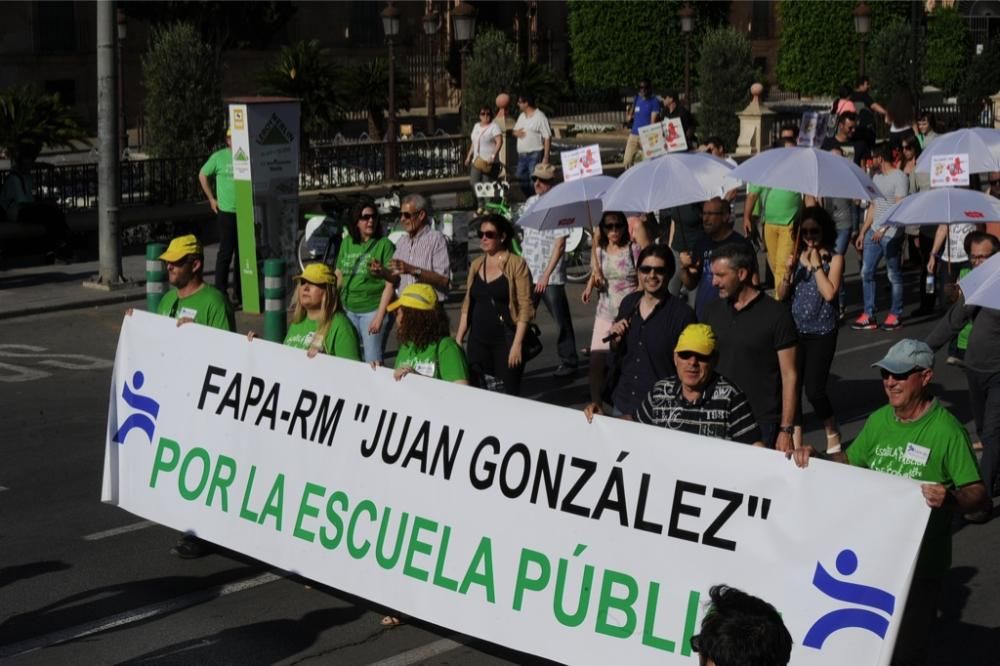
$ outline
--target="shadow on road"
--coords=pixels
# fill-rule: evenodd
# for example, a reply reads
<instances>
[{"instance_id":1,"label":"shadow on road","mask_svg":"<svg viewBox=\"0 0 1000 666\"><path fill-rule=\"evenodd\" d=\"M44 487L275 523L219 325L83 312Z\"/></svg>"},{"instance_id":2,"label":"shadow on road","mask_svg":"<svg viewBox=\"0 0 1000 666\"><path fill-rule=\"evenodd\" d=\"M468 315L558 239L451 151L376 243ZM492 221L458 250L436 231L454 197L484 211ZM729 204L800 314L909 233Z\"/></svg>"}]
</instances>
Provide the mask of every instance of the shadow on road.
<instances>
[{"instance_id":1,"label":"shadow on road","mask_svg":"<svg viewBox=\"0 0 1000 666\"><path fill-rule=\"evenodd\" d=\"M41 561L30 563L0 568L0 588L18 581L42 575L72 568L72 565L63 561Z\"/></svg>"}]
</instances>

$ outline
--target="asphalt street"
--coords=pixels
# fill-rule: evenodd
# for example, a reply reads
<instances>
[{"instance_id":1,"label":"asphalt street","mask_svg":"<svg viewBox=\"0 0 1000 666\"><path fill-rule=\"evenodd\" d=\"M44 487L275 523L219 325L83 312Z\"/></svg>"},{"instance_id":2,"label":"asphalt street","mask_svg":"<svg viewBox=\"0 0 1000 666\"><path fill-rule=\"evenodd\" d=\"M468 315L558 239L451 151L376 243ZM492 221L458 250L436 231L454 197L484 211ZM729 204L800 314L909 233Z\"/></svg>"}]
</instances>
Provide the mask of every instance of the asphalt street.
<instances>
[{"instance_id":1,"label":"asphalt street","mask_svg":"<svg viewBox=\"0 0 1000 666\"><path fill-rule=\"evenodd\" d=\"M233 552L220 551L198 560L182 561L167 553L178 534L99 501L109 384L123 307L108 306L7 320L0 327L0 422L4 423L0 480L0 659L15 664L210 663L214 664L329 663L358 664L480 664L539 663L530 657L417 621L390 630L380 625L381 607L272 568ZM995 554L1000 548L1000 520L981 526L956 527L953 570L949 574L943 615L935 625L928 664L994 664L1000 647L1000 575ZM869 367L900 337L924 337L935 321L909 321L897 332L841 330L831 395L847 442L859 431L867 415L885 402L878 374ZM552 319L543 311L538 315L546 350L528 368L524 384L526 398L580 408L588 398L586 369L565 380L550 376L557 363ZM971 427L964 375L939 355L935 387L938 397ZM580 286L569 287L579 348L588 343L594 307L580 304ZM806 407L807 441L825 447L823 432ZM262 319L240 313L238 330L263 329ZM849 277L853 303L860 296L855 266ZM838 503L839 497L807 497L810 503ZM457 303L451 302L452 325L457 324Z\"/></svg>"}]
</instances>

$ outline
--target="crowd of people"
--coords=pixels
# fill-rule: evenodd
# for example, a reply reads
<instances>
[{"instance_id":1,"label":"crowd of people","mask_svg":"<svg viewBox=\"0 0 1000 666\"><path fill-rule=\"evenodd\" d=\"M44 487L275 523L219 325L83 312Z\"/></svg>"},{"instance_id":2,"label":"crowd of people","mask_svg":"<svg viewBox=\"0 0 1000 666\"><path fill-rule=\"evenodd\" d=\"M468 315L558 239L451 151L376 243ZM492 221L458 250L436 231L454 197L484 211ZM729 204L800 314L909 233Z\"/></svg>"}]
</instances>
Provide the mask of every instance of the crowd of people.
<instances>
[{"instance_id":1,"label":"crowd of people","mask_svg":"<svg viewBox=\"0 0 1000 666\"><path fill-rule=\"evenodd\" d=\"M319 354L383 364L388 331L394 327L399 344L394 363L396 380L415 374L520 396L524 367L542 346L533 322L542 302L556 324L557 377L574 377L584 355L589 368L588 421L600 415L782 451L804 467L813 455L921 480L932 512L894 663L917 663L950 559L949 511L958 510L970 523L990 520L1000 467L1000 357L990 340L1000 334L1000 310L966 306L956 280L997 252L1000 241L979 225L941 225L928 232L890 224L886 213L894 203L930 185L914 168L920 150L934 140L933 117L919 116L912 131L894 126L892 141L870 146L863 114L891 113L872 101L862 80L857 91L845 90L837 103L836 130L821 147L870 169L882 196L870 203L821 197L747 183L741 233L734 228L735 185L699 204L642 213L606 210L596 226L591 275L581 299L595 308L590 344L579 349L565 286L565 231L524 230L518 247L518 231L504 215L484 214L474 220L482 253L471 263L457 325L453 327L443 306L453 285L445 237L431 226L427 199L413 193L401 201L401 221L407 233L394 245L384 237L377 207L363 200L355 207L334 270L317 263L297 274L294 309L285 344ZM843 442L829 390L840 328L846 320L845 262L853 250L861 259L862 310L850 324L854 329L895 331L904 324L903 260L922 271L924 290L914 316L946 312L926 341L901 338L877 364L888 404L872 414L854 443ZM232 305L225 292L228 264L217 269L216 289L203 281L203 253L196 237L176 238L163 256L173 290L161 301L160 314L233 331ZM544 198L559 179L549 160L551 130L530 95L521 95L514 133L518 146L517 174L527 196ZM934 351L948 345L948 362L965 368L978 437L975 448L965 429L932 394ZM504 133L494 130L492 108L483 107L467 159L471 180L495 176ZM633 112L633 130L664 115L687 114L671 91L663 104L642 81ZM803 393L825 431L825 443L803 441ZM889 312L877 323L878 264L884 260L891 293ZM796 146L796 128L783 128L777 146ZM187 536L175 549L183 557L201 553ZM724 141L710 136L703 149L725 155ZM990 192L1000 194L1000 173L989 174ZM636 154L632 133L626 146L626 163ZM758 249L766 252L766 267L759 266Z\"/></svg>"}]
</instances>

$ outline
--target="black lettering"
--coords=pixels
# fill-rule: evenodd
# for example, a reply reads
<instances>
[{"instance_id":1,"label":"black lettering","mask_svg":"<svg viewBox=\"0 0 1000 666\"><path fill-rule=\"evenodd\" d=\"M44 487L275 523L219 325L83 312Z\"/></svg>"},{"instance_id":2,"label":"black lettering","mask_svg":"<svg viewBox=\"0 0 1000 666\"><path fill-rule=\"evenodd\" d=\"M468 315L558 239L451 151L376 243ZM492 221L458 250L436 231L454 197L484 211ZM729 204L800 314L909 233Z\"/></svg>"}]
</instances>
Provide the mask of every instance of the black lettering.
<instances>
[{"instance_id":1,"label":"black lettering","mask_svg":"<svg viewBox=\"0 0 1000 666\"><path fill-rule=\"evenodd\" d=\"M458 434L453 446L451 446L449 427L446 424L442 429L437 446L435 450L431 466L431 475L436 474L439 459L443 461L444 473L444 478L449 481L464 433L464 429L459 429Z\"/></svg>"},{"instance_id":2,"label":"black lettering","mask_svg":"<svg viewBox=\"0 0 1000 666\"><path fill-rule=\"evenodd\" d=\"M505 454L501 464L500 484L501 492L507 497L513 499L519 497L523 492L527 486L530 477L531 461L530 452L526 446L522 443L514 443ZM515 485L508 484L508 471L510 468L511 460L516 454L523 459L521 474Z\"/></svg>"},{"instance_id":3,"label":"black lettering","mask_svg":"<svg viewBox=\"0 0 1000 666\"><path fill-rule=\"evenodd\" d=\"M541 449L535 469L534 481L530 498L531 503L536 503L540 485L544 479L546 499L549 508L553 509L557 507L559 491L565 458L564 454L559 454L554 478L553 478L546 450Z\"/></svg>"},{"instance_id":4,"label":"black lettering","mask_svg":"<svg viewBox=\"0 0 1000 666\"><path fill-rule=\"evenodd\" d=\"M702 535L702 544L732 551L736 551L736 542L715 537L719 530L741 505L743 500L743 493L716 488L712 492L712 497L725 500L728 502L718 516L708 527Z\"/></svg>"},{"instance_id":5,"label":"black lettering","mask_svg":"<svg viewBox=\"0 0 1000 666\"><path fill-rule=\"evenodd\" d=\"M622 526L628 526L628 515L625 497L623 475L621 468L616 466L612 470L595 507L593 514L595 520L600 519L604 511L609 509L619 513L619 521ZM612 499L612 491L616 498Z\"/></svg>"},{"instance_id":6,"label":"black lettering","mask_svg":"<svg viewBox=\"0 0 1000 666\"><path fill-rule=\"evenodd\" d=\"M421 473L426 473L427 448L429 441L429 436L430 422L425 420L423 424L418 431L416 436L411 444L401 465L404 469L408 465L410 461L415 459L420 461L420 469Z\"/></svg>"},{"instance_id":7,"label":"black lettering","mask_svg":"<svg viewBox=\"0 0 1000 666\"><path fill-rule=\"evenodd\" d=\"M580 476L564 497L560 507L561 511L585 517L590 517L590 512L588 508L573 504L573 501L595 472L597 466L595 462L584 459L573 457L570 462L572 467L583 470Z\"/></svg>"},{"instance_id":8,"label":"black lettering","mask_svg":"<svg viewBox=\"0 0 1000 666\"><path fill-rule=\"evenodd\" d=\"M693 542L698 543L698 533L680 529L677 524L680 515L700 516L701 509L693 505L687 505L683 503L683 496L685 492L702 495L706 495L706 486L678 480L675 487L675 492L672 504L670 522L668 528L668 536Z\"/></svg>"},{"instance_id":9,"label":"black lettering","mask_svg":"<svg viewBox=\"0 0 1000 666\"><path fill-rule=\"evenodd\" d=\"M486 475L481 478L477 476L476 469L477 463L481 452L488 448L491 449L494 455L498 454L500 449L500 444L498 439L493 436L486 436L479 444L473 454L470 466L470 481L473 487L478 490L484 490L489 488L492 484L496 468L496 463L491 460L484 462L482 468Z\"/></svg>"},{"instance_id":10,"label":"black lettering","mask_svg":"<svg viewBox=\"0 0 1000 666\"><path fill-rule=\"evenodd\" d=\"M227 373L226 369L219 367L210 365L207 366L202 388L197 407L200 411L203 409L206 398L209 393L220 394L220 387L211 382L212 378L216 376L225 377Z\"/></svg>"},{"instance_id":11,"label":"black lettering","mask_svg":"<svg viewBox=\"0 0 1000 666\"><path fill-rule=\"evenodd\" d=\"M245 421L247 412L249 407L258 405L263 397L265 385L264 380L258 377L252 376L249 382L247 396L240 415L240 421Z\"/></svg>"},{"instance_id":12,"label":"black lettering","mask_svg":"<svg viewBox=\"0 0 1000 666\"><path fill-rule=\"evenodd\" d=\"M239 415L239 404L241 399L242 377L242 373L236 373L226 392L216 410L216 415L221 415L224 409L231 408L233 413L233 419L238 421Z\"/></svg>"},{"instance_id":13,"label":"black lettering","mask_svg":"<svg viewBox=\"0 0 1000 666\"><path fill-rule=\"evenodd\" d=\"M310 438L311 441L321 443L325 441L327 446L332 446L332 442L335 435L341 414L345 403L344 399L338 399L335 404L332 411L329 410L330 396L324 395L320 403L319 409L315 420Z\"/></svg>"},{"instance_id":14,"label":"black lettering","mask_svg":"<svg viewBox=\"0 0 1000 666\"><path fill-rule=\"evenodd\" d=\"M645 515L650 478L650 474L644 473L641 478L639 494L636 511L636 518L634 528L658 534L662 534L663 528L661 524L645 520Z\"/></svg>"},{"instance_id":15,"label":"black lettering","mask_svg":"<svg viewBox=\"0 0 1000 666\"><path fill-rule=\"evenodd\" d=\"M316 407L317 397L316 393L303 389L300 393L287 429L287 434L292 435L297 421L300 421L300 437L307 440L307 424L306 420L312 413Z\"/></svg>"},{"instance_id":16,"label":"black lettering","mask_svg":"<svg viewBox=\"0 0 1000 666\"><path fill-rule=\"evenodd\" d=\"M389 449L391 442L390 436L392 431L391 427L383 441L382 452L382 458L385 463L389 464L393 464L397 462L401 456L404 443L407 436L412 417L407 416L403 425L403 430L397 441L398 444L392 453Z\"/></svg>"},{"instance_id":17,"label":"black lettering","mask_svg":"<svg viewBox=\"0 0 1000 666\"><path fill-rule=\"evenodd\" d=\"M271 388L258 415L254 425L259 426L266 418L269 422L268 426L271 431L275 430L276 425L278 402L278 396L280 389L280 383L275 383Z\"/></svg>"}]
</instances>

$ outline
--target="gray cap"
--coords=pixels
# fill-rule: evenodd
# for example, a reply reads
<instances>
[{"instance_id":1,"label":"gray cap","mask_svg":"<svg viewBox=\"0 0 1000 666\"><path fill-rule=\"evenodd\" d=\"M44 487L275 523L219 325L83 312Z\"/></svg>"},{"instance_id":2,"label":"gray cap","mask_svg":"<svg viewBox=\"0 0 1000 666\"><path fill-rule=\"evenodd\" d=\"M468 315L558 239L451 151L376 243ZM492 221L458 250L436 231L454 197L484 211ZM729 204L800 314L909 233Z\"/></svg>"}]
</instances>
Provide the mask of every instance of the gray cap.
<instances>
[{"instance_id":1,"label":"gray cap","mask_svg":"<svg viewBox=\"0 0 1000 666\"><path fill-rule=\"evenodd\" d=\"M913 339L902 339L890 348L884 358L872 365L896 374L908 372L916 368L931 369L934 364L934 354L932 350L925 342Z\"/></svg>"}]
</instances>

